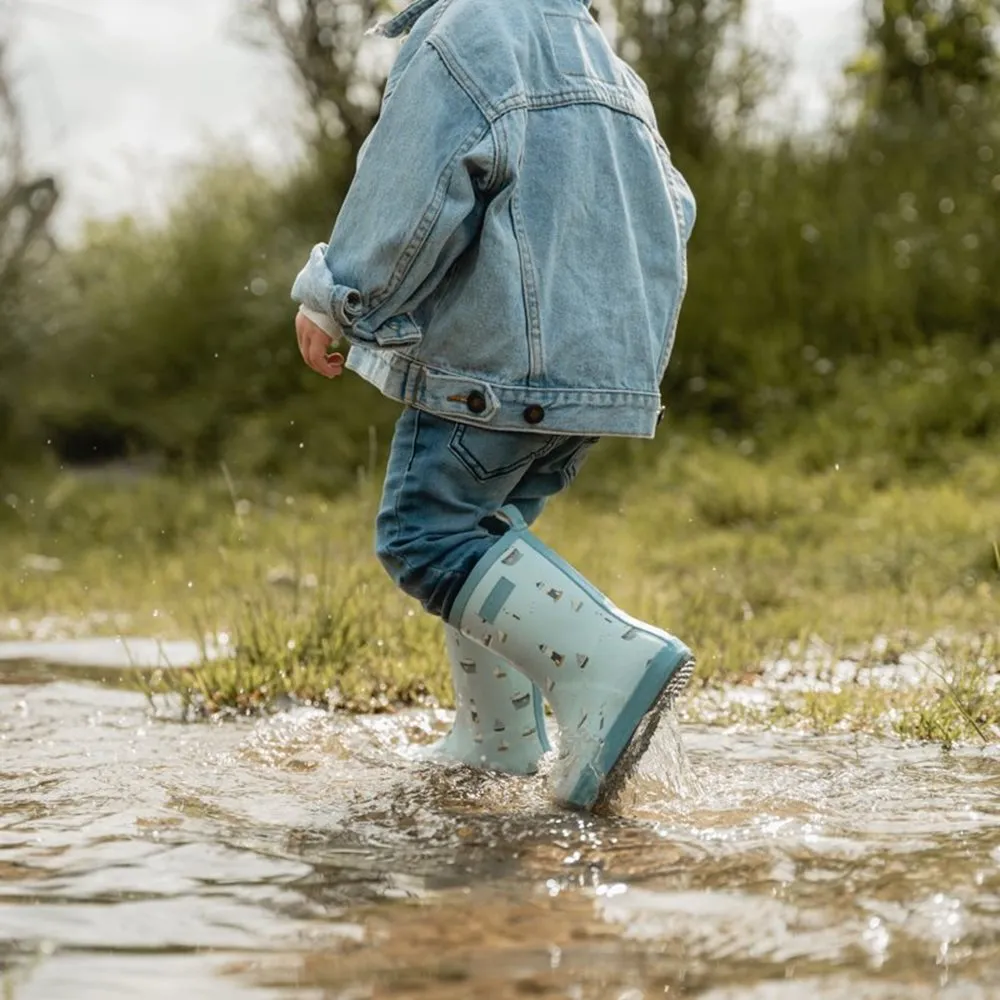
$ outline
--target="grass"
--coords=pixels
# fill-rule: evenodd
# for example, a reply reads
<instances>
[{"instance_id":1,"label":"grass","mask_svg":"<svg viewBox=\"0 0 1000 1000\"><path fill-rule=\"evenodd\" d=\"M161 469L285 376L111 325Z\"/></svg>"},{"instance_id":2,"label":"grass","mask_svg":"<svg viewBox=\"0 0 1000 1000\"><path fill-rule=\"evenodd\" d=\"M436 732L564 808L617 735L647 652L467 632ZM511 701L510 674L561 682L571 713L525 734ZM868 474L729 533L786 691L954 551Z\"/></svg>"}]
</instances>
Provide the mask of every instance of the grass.
<instances>
[{"instance_id":1,"label":"grass","mask_svg":"<svg viewBox=\"0 0 1000 1000\"><path fill-rule=\"evenodd\" d=\"M783 657L801 677L820 676L838 661L892 665L938 641L922 684L883 689L852 681L776 699L765 711L729 707L714 718L814 728L892 729L908 739L996 739L1000 730L1000 691L994 682L1000 666L1000 471L995 440L956 446L951 466L890 471L870 454L818 468L795 437L755 458L742 443L716 443L678 431L663 445L599 451L571 493L551 504L539 532L625 609L684 636L700 657L689 714L708 718L701 706L734 685L768 687L770 664ZM164 671L146 679L150 695L178 695L185 715L267 710L289 698L350 711L387 711L406 704L450 704L450 685L437 623L392 587L370 552L378 489L370 476L336 500L233 480L221 472L211 480L66 475L22 486L19 496L7 495L0 511L0 629L30 631L31 623L55 615L70 621L99 611L95 629L126 632L164 636L226 633L233 656L192 670Z\"/></svg>"},{"instance_id":2,"label":"grass","mask_svg":"<svg viewBox=\"0 0 1000 1000\"><path fill-rule=\"evenodd\" d=\"M925 665L925 677L915 683L884 674L882 683L873 683L862 673L844 682L825 680L823 668L806 671L807 683L790 688L774 682L762 684L763 699L749 704L737 697L705 697L690 699L681 710L688 721L741 726L793 728L815 733L846 732L893 733L906 740L935 741L947 748L959 742L991 743L1000 739L1000 691L997 687L1000 638L995 630L931 643L930 655L919 660ZM892 668L898 661L877 644L881 651L873 658L871 648L853 661Z\"/></svg>"}]
</instances>

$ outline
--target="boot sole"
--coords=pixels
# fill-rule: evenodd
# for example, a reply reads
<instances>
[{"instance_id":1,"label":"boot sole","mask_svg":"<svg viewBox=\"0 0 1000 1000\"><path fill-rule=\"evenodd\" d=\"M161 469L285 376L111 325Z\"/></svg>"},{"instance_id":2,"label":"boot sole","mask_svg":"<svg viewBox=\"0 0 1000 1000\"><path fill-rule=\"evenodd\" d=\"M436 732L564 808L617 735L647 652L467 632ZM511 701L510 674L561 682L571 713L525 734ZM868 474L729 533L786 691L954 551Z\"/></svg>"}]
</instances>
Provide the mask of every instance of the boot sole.
<instances>
[{"instance_id":1,"label":"boot sole","mask_svg":"<svg viewBox=\"0 0 1000 1000\"><path fill-rule=\"evenodd\" d=\"M602 811L613 802L636 769L654 736L664 713L669 710L690 681L695 667L695 659L685 647L678 656L665 682L631 732L624 736L620 752L602 776L599 765L587 768L565 803L577 809ZM615 747L609 744L605 749L605 758L615 752ZM628 705L622 714L627 716L633 705Z\"/></svg>"},{"instance_id":2,"label":"boot sole","mask_svg":"<svg viewBox=\"0 0 1000 1000\"><path fill-rule=\"evenodd\" d=\"M644 715L631 740L601 786L598 796L592 808L595 811L605 811L610 808L636 770L641 759L648 749L665 713L671 710L676 699L683 691L689 682L696 665L693 657L682 664L668 682L653 707Z\"/></svg>"}]
</instances>

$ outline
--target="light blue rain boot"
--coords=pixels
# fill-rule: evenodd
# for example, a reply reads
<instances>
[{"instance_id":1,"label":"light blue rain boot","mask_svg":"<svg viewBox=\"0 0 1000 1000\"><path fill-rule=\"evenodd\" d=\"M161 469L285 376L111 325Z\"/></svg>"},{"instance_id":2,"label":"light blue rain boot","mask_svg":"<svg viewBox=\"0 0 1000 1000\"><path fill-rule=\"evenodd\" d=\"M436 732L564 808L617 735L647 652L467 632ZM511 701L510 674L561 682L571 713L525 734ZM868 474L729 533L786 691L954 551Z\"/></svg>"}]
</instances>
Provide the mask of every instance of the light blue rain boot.
<instances>
[{"instance_id":1,"label":"light blue rain boot","mask_svg":"<svg viewBox=\"0 0 1000 1000\"><path fill-rule=\"evenodd\" d=\"M560 729L560 762L552 771L553 791L558 801L584 810L613 797L647 748L661 715L689 680L695 664L690 650L673 636L625 614L531 533L515 507L505 507L497 516L511 527L477 564L453 605L449 621L467 637L512 661L542 692L551 705Z\"/></svg>"},{"instance_id":2,"label":"light blue rain boot","mask_svg":"<svg viewBox=\"0 0 1000 1000\"><path fill-rule=\"evenodd\" d=\"M456 699L456 714L452 729L446 737L428 749L426 756L432 759L463 763L477 768L519 775L533 775L538 769L539 760L550 748L545 729L544 704L537 687L506 660L480 645L469 640L451 626L445 626L445 635Z\"/></svg>"}]
</instances>

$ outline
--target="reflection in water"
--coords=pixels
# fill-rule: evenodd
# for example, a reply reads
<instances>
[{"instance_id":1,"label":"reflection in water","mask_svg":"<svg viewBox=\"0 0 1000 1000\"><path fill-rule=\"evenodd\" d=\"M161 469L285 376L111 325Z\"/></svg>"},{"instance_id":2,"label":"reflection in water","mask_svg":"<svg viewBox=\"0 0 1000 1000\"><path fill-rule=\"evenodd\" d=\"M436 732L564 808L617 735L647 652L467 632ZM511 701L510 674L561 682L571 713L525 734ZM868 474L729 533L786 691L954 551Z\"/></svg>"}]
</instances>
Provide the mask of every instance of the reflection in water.
<instances>
[{"instance_id":1,"label":"reflection in water","mask_svg":"<svg viewBox=\"0 0 1000 1000\"><path fill-rule=\"evenodd\" d=\"M0 988L21 1000L132 997L419 997L734 998L749 1000L995 996L1000 977L1000 757L993 751L908 747L861 738L685 729L683 751L675 726L666 725L613 817L583 816L552 807L541 778L488 777L420 762L413 750L448 725L444 712L350 719L303 709L256 723L186 726L151 719L140 696L49 672L32 685L21 668L0 687L0 966L12 966Z\"/></svg>"}]
</instances>

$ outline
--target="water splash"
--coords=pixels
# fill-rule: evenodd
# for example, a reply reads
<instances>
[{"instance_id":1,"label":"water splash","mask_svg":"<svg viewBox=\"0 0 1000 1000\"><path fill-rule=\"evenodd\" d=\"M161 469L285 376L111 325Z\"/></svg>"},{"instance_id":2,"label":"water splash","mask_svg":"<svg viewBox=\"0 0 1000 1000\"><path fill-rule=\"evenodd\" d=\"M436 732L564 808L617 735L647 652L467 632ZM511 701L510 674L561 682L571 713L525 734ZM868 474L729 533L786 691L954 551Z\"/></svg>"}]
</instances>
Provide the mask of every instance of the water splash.
<instances>
[{"instance_id":1,"label":"water splash","mask_svg":"<svg viewBox=\"0 0 1000 1000\"><path fill-rule=\"evenodd\" d=\"M186 726L150 718L143 698L127 691L70 682L32 683L25 665L0 682L0 964L13 965L17 1000L189 994L218 997L424 995L446 1000L480 996L606 997L680 995L721 998L989 997L1000 976L1000 757L995 751L911 746L868 738L684 727L666 718L612 817L582 815L553 806L544 773L531 779L497 777L423 762L416 751L448 728L448 713L414 713L358 719L301 709L260 721Z\"/></svg>"}]
</instances>

